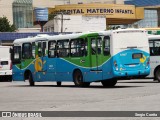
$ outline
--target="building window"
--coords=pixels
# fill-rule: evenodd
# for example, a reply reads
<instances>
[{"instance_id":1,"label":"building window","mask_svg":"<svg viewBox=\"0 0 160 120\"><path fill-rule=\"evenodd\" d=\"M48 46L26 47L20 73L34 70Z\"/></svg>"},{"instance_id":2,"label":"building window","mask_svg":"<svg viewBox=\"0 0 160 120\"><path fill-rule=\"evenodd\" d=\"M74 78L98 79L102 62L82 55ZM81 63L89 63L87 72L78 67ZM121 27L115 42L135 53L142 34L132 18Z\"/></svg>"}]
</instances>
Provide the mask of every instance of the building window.
<instances>
[{"instance_id":1,"label":"building window","mask_svg":"<svg viewBox=\"0 0 160 120\"><path fill-rule=\"evenodd\" d=\"M32 0L15 0L12 5L13 9L13 22L16 26L18 28L28 28L33 26L33 13Z\"/></svg>"},{"instance_id":2,"label":"building window","mask_svg":"<svg viewBox=\"0 0 160 120\"><path fill-rule=\"evenodd\" d=\"M138 27L142 28L151 27L158 27L158 15L157 10L151 10L147 9L149 10L146 9L144 12L144 19L137 22L136 24L138 24Z\"/></svg>"}]
</instances>

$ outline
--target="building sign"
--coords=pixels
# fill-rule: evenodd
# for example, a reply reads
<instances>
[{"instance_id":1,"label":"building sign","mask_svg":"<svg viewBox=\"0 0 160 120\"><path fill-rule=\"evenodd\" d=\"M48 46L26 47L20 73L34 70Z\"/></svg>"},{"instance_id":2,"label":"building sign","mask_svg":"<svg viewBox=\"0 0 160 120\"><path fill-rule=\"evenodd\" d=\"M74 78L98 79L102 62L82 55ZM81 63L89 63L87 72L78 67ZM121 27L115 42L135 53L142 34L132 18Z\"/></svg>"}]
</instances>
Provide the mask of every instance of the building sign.
<instances>
[{"instance_id":1,"label":"building sign","mask_svg":"<svg viewBox=\"0 0 160 120\"><path fill-rule=\"evenodd\" d=\"M86 9L86 11L85 11L82 9L77 9L63 10L64 9L60 10L59 11L59 12L63 12L67 14L85 14L83 13L90 14L107 14L105 15L110 14L118 13L121 14L134 14L134 11L133 11L129 9L107 9L103 8L105 9L99 8L95 9Z\"/></svg>"},{"instance_id":2,"label":"building sign","mask_svg":"<svg viewBox=\"0 0 160 120\"><path fill-rule=\"evenodd\" d=\"M107 17L108 18L126 18L135 19L135 6L129 5L114 5L116 4L110 5L106 4L104 5L105 4L98 5L100 4L96 5L96 4L91 5L93 4L89 5L86 4L82 5L65 5L57 6L56 5L55 10L59 12L63 12L67 14L78 15L80 14L85 15L91 15L93 16L98 15L102 15Z\"/></svg>"}]
</instances>

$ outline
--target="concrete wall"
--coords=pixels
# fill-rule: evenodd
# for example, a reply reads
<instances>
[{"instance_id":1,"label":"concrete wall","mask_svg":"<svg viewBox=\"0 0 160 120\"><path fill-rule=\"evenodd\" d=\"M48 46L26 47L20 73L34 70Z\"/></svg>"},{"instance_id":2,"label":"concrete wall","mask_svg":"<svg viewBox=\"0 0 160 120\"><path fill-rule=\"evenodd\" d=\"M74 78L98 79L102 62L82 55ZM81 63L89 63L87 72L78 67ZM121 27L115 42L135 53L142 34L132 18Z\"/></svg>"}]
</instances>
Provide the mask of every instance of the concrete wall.
<instances>
[{"instance_id":1,"label":"concrete wall","mask_svg":"<svg viewBox=\"0 0 160 120\"><path fill-rule=\"evenodd\" d=\"M54 8L56 4L57 5L63 5L66 3L64 1L66 0L33 0L33 7L43 7Z\"/></svg>"},{"instance_id":2,"label":"concrete wall","mask_svg":"<svg viewBox=\"0 0 160 120\"><path fill-rule=\"evenodd\" d=\"M81 32L92 31L96 31L105 30L106 28L106 18L101 16L102 17L94 16L89 16L75 15L77 16L73 15L64 15L63 18L64 19L63 22L63 32ZM54 20L54 32L61 32L61 15L57 16Z\"/></svg>"},{"instance_id":3,"label":"concrete wall","mask_svg":"<svg viewBox=\"0 0 160 120\"><path fill-rule=\"evenodd\" d=\"M83 3L83 4L90 3L102 3L115 4L113 3L120 4L124 4L124 0L63 0L67 2L65 3L76 4L80 3L78 4Z\"/></svg>"},{"instance_id":4,"label":"concrete wall","mask_svg":"<svg viewBox=\"0 0 160 120\"><path fill-rule=\"evenodd\" d=\"M99 3L115 3L115 1L116 1L117 4L123 4L123 0L38 0L33 0L33 7L43 7L54 8L56 4L57 5L72 4L78 4L78 2L81 2L85 4L86 3L96 3L94 2ZM12 4L14 0L0 0L0 17L6 16L10 22L12 25L13 23L13 17Z\"/></svg>"},{"instance_id":5,"label":"concrete wall","mask_svg":"<svg viewBox=\"0 0 160 120\"><path fill-rule=\"evenodd\" d=\"M0 17L6 16L10 22L10 24L13 24L13 15L12 8L12 4L14 0L0 0L0 9L1 13L0 11Z\"/></svg>"},{"instance_id":6,"label":"concrete wall","mask_svg":"<svg viewBox=\"0 0 160 120\"><path fill-rule=\"evenodd\" d=\"M118 4L124 4L124 0L33 0L33 6L36 7L47 7L52 8L56 6L54 5L58 5L71 4L80 4L83 3L81 4L92 3L102 3L115 4L113 3Z\"/></svg>"}]
</instances>

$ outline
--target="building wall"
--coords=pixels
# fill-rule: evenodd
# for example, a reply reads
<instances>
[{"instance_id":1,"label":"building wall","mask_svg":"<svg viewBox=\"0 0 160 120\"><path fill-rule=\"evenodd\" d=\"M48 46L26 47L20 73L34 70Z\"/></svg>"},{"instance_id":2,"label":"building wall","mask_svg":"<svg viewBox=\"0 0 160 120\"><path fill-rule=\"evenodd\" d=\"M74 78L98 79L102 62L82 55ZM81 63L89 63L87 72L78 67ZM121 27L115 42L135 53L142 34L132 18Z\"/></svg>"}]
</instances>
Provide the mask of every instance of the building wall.
<instances>
[{"instance_id":1,"label":"building wall","mask_svg":"<svg viewBox=\"0 0 160 120\"><path fill-rule=\"evenodd\" d=\"M96 3L98 4L94 3L96 4L79 4L81 5L76 4L68 5L64 5L56 6L55 9L57 11L59 11L74 15L92 15L94 16L99 15L106 16L106 18L121 18L136 19L135 6L133 5L124 5L110 4L106 4Z\"/></svg>"},{"instance_id":2,"label":"building wall","mask_svg":"<svg viewBox=\"0 0 160 120\"><path fill-rule=\"evenodd\" d=\"M115 0L69 0L70 2L70 4L82 4L95 3L109 3L113 4Z\"/></svg>"},{"instance_id":3,"label":"building wall","mask_svg":"<svg viewBox=\"0 0 160 120\"><path fill-rule=\"evenodd\" d=\"M110 25L130 24L135 22L141 19L143 19L144 15L144 14L139 15L141 14L139 13L143 13L144 9L143 8L139 9L138 9L133 5L114 4L109 4L95 3L91 3L89 4L77 4L63 5L55 6L55 11L58 11L72 15L76 15L93 16L105 16L107 20L107 24Z\"/></svg>"},{"instance_id":4,"label":"building wall","mask_svg":"<svg viewBox=\"0 0 160 120\"><path fill-rule=\"evenodd\" d=\"M54 8L56 4L57 5L61 5L65 4L65 0L33 0L33 7L41 7Z\"/></svg>"},{"instance_id":5,"label":"building wall","mask_svg":"<svg viewBox=\"0 0 160 120\"><path fill-rule=\"evenodd\" d=\"M6 16L7 18L10 22L10 24L13 24L13 19L12 6L12 2L15 0L0 0L0 9L1 13L0 11L0 17Z\"/></svg>"},{"instance_id":6,"label":"building wall","mask_svg":"<svg viewBox=\"0 0 160 120\"><path fill-rule=\"evenodd\" d=\"M58 5L73 4L81 4L96 3L101 3L116 4L124 4L124 0L33 0L33 6L36 7L44 7L53 8L56 6L54 5Z\"/></svg>"},{"instance_id":7,"label":"building wall","mask_svg":"<svg viewBox=\"0 0 160 120\"><path fill-rule=\"evenodd\" d=\"M102 3L115 4L124 4L124 0L64 0L67 1L66 3L70 4L68 3L73 4L79 4L77 3L81 4L84 3L82 4L93 3Z\"/></svg>"},{"instance_id":8,"label":"building wall","mask_svg":"<svg viewBox=\"0 0 160 120\"><path fill-rule=\"evenodd\" d=\"M61 18L62 20L61 16L62 17L61 15L59 15L55 17L54 22L54 32L78 32L95 31L101 31L106 29L106 18L101 16L89 16L75 15L77 16L73 15L63 15L63 20L63 24L61 24Z\"/></svg>"}]
</instances>

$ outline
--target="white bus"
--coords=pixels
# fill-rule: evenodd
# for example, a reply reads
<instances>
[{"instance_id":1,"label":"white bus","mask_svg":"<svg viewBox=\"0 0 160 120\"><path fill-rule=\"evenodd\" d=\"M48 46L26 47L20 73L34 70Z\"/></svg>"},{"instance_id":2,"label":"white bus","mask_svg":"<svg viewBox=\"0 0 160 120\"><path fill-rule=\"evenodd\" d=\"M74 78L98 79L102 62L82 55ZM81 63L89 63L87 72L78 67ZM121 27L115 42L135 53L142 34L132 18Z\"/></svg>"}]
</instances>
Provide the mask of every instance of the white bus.
<instances>
[{"instance_id":1,"label":"white bus","mask_svg":"<svg viewBox=\"0 0 160 120\"><path fill-rule=\"evenodd\" d=\"M150 35L148 36L149 40L150 54L150 63L151 71L149 76L147 76L155 79L153 80L158 80L159 83L160 81L160 35Z\"/></svg>"}]
</instances>

